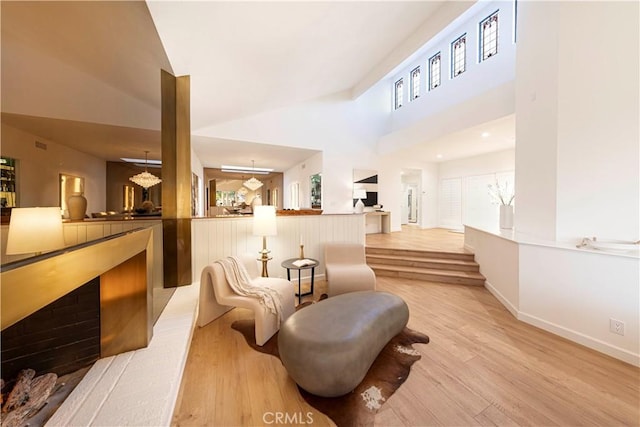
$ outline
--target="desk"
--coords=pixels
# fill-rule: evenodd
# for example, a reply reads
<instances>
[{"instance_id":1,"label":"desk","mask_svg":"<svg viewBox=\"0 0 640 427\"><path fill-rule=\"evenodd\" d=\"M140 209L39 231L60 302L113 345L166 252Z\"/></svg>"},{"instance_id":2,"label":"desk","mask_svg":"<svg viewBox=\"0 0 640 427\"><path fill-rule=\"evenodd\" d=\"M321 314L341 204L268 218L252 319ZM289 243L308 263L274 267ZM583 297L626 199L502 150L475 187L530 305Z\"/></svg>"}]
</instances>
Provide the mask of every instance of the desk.
<instances>
[{"instance_id":1,"label":"desk","mask_svg":"<svg viewBox=\"0 0 640 427\"><path fill-rule=\"evenodd\" d=\"M314 279L315 267L319 266L319 261L314 259L308 258L303 258L314 263L301 266L296 266L293 262L300 260L300 258L292 258L286 260L281 263L281 266L287 270L287 279L291 281L290 274L290 270L298 270L298 292L296 295L299 299L299 303L300 305L302 296L312 295L314 291ZM311 269L311 285L310 292L303 294L301 292L301 271L307 269Z\"/></svg>"},{"instance_id":2,"label":"desk","mask_svg":"<svg viewBox=\"0 0 640 427\"><path fill-rule=\"evenodd\" d=\"M367 219L370 217L380 217L380 233L391 233L391 227L390 212L380 211L375 211L373 212L364 212Z\"/></svg>"}]
</instances>

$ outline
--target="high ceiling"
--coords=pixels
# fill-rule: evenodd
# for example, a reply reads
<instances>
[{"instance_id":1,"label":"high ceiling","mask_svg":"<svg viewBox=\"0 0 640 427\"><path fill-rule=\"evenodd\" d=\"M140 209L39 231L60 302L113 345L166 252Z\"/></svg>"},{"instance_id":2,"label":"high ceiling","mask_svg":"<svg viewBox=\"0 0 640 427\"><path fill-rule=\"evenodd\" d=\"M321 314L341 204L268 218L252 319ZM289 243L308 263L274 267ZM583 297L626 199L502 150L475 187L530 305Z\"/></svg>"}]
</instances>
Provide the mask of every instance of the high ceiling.
<instances>
[{"instance_id":1,"label":"high ceiling","mask_svg":"<svg viewBox=\"0 0 640 427\"><path fill-rule=\"evenodd\" d=\"M160 69L191 77L191 113L194 149L206 168L255 160L257 166L270 157L270 166L281 172L313 155L316 150L199 137L197 129L344 91L360 92L390 71L411 52L407 46L419 47L421 33L429 19L451 8L465 9L474 2L421 1L281 2L204 1L42 2L1 1L2 55L2 119L4 123L105 159L114 161L122 157L140 157L145 150L150 150L150 158L160 158Z\"/></svg>"},{"instance_id":2,"label":"high ceiling","mask_svg":"<svg viewBox=\"0 0 640 427\"><path fill-rule=\"evenodd\" d=\"M442 5L442 1L405 2L397 1L375 2L366 1L348 2L165 2L149 1L148 6L159 34L176 75L191 75L192 129L196 131L205 126L317 98L350 89L360 82L368 72L392 53L395 47L407 38Z\"/></svg>"}]
</instances>

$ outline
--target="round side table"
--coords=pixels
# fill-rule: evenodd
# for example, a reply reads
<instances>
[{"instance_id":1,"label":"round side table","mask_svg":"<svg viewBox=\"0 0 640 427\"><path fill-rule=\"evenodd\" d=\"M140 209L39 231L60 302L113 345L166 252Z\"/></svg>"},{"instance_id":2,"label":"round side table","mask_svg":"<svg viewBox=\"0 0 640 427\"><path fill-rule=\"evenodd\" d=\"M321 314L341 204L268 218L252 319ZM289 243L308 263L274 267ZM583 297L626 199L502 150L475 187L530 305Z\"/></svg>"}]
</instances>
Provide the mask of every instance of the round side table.
<instances>
[{"instance_id":1,"label":"round side table","mask_svg":"<svg viewBox=\"0 0 640 427\"><path fill-rule=\"evenodd\" d=\"M280 265L287 270L287 278L289 281L291 280L290 273L291 270L298 270L298 293L296 294L299 300L299 304L301 303L301 299L303 296L312 295L314 291L314 282L315 268L319 265L319 261L315 259L309 258L305 258L303 259L313 262L308 264L300 266L295 265L293 262L300 261L300 258L293 258L285 260ZM301 291L301 270L311 269L311 287L309 292L302 294Z\"/></svg>"}]
</instances>

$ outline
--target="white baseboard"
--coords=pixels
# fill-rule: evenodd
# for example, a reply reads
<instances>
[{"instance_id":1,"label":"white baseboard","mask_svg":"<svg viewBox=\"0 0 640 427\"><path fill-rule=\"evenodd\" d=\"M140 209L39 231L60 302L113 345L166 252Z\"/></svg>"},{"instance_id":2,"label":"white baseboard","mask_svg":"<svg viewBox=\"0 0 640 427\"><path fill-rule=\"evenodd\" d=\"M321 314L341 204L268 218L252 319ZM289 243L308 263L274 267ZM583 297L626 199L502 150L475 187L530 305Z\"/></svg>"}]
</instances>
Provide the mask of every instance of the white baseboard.
<instances>
[{"instance_id":1,"label":"white baseboard","mask_svg":"<svg viewBox=\"0 0 640 427\"><path fill-rule=\"evenodd\" d=\"M635 353L615 346L600 340L572 330L537 317L523 312L518 312L517 318L522 321L572 341L636 366L640 366L640 354Z\"/></svg>"},{"instance_id":2,"label":"white baseboard","mask_svg":"<svg viewBox=\"0 0 640 427\"><path fill-rule=\"evenodd\" d=\"M485 288L497 299L514 317L518 318L519 311L516 306L515 306L505 297L487 280L485 280Z\"/></svg>"},{"instance_id":3,"label":"white baseboard","mask_svg":"<svg viewBox=\"0 0 640 427\"><path fill-rule=\"evenodd\" d=\"M519 320L559 336L628 363L640 367L640 355L618 347L576 331L567 328L521 311L499 292L489 281L485 281L485 286L488 291L515 317Z\"/></svg>"}]
</instances>

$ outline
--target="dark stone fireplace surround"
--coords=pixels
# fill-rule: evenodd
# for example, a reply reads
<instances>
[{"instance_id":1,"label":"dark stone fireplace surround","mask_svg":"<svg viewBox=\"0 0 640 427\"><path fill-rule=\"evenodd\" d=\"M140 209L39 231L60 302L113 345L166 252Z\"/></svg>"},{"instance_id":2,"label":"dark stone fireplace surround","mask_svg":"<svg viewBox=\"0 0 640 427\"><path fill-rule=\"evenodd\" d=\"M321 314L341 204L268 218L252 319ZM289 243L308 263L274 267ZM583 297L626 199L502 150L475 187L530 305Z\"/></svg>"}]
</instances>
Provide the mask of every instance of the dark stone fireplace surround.
<instances>
[{"instance_id":1,"label":"dark stone fireplace surround","mask_svg":"<svg viewBox=\"0 0 640 427\"><path fill-rule=\"evenodd\" d=\"M37 375L53 372L60 376L76 371L95 362L100 356L100 277L92 280L1 332L1 376L8 383L15 378L20 370L27 368L35 369Z\"/></svg>"}]
</instances>

